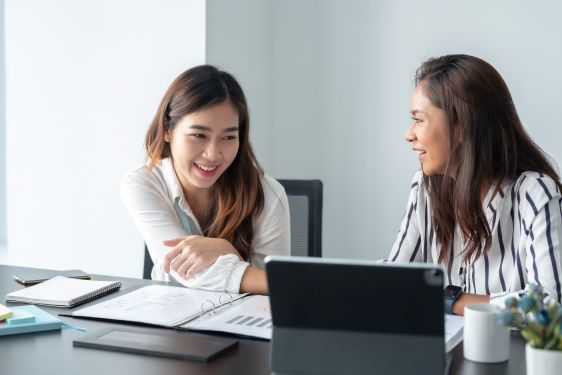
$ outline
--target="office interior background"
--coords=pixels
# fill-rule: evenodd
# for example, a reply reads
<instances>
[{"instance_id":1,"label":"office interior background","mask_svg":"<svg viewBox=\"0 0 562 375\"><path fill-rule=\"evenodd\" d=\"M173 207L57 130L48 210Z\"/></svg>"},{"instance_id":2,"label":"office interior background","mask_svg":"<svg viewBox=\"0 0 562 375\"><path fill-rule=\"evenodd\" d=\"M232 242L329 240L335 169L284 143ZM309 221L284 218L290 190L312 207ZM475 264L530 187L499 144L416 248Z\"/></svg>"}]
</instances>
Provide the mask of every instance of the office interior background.
<instances>
[{"instance_id":1,"label":"office interior background","mask_svg":"<svg viewBox=\"0 0 562 375\"><path fill-rule=\"evenodd\" d=\"M251 111L251 139L257 156L267 173L275 178L320 179L324 182L323 253L325 257L383 259L391 248L405 209L411 178L420 165L403 136L410 124L409 103L415 70L427 57L453 53L476 54L496 67L507 82L523 122L533 139L562 167L562 131L558 109L562 100L562 23L562 2L510 0L453 2L442 0L352 0L4 0L0 44L0 145L0 263L57 269L78 268L94 273L139 277L142 271L143 241L121 203L118 181L129 170L144 163L143 136L167 87L178 74L192 66L208 62L230 72L239 80L246 93Z\"/></svg>"}]
</instances>

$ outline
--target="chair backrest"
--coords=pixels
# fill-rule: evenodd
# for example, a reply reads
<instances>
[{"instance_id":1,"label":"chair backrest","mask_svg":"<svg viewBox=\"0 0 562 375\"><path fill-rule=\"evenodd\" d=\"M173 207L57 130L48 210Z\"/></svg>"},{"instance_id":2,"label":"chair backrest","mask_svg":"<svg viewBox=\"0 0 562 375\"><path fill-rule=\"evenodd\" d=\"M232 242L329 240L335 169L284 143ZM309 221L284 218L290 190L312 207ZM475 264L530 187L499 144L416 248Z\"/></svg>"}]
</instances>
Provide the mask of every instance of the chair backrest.
<instances>
[{"instance_id":1,"label":"chair backrest","mask_svg":"<svg viewBox=\"0 0 562 375\"><path fill-rule=\"evenodd\" d=\"M322 230L323 186L321 180L295 180L279 179L279 181L285 189L289 201L291 228L291 255L296 256L301 256L322 257L322 252L321 248ZM144 279L151 279L151 275L153 264L146 244L145 244L143 276Z\"/></svg>"},{"instance_id":2,"label":"chair backrest","mask_svg":"<svg viewBox=\"0 0 562 375\"><path fill-rule=\"evenodd\" d=\"M143 278L143 279L147 279L150 280L151 278L151 274L153 266L153 262L149 253L146 243L145 242L144 249L145 249L144 254Z\"/></svg>"},{"instance_id":3,"label":"chair backrest","mask_svg":"<svg viewBox=\"0 0 562 375\"><path fill-rule=\"evenodd\" d=\"M303 256L322 257L322 252L321 242L322 238L322 218L323 196L323 183L319 180L298 180L278 179L285 189L289 202L291 225L291 255L296 256Z\"/></svg>"}]
</instances>

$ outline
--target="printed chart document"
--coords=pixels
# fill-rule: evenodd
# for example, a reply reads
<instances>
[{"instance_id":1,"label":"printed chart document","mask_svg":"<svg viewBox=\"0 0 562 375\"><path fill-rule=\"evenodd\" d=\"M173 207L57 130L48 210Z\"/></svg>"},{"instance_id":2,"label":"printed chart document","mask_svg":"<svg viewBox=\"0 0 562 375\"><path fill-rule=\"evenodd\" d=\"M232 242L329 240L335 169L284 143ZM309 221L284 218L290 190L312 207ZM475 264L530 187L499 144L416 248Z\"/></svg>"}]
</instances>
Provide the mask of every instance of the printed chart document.
<instances>
[{"instance_id":1,"label":"printed chart document","mask_svg":"<svg viewBox=\"0 0 562 375\"><path fill-rule=\"evenodd\" d=\"M183 329L228 332L248 336L256 337L270 340L272 335L272 326L269 300L268 296L252 295L216 310L212 313L178 327L178 328Z\"/></svg>"},{"instance_id":2,"label":"printed chart document","mask_svg":"<svg viewBox=\"0 0 562 375\"><path fill-rule=\"evenodd\" d=\"M445 342L446 352L451 351L459 343L463 340L463 335L464 317L456 315L445 314Z\"/></svg>"}]
</instances>

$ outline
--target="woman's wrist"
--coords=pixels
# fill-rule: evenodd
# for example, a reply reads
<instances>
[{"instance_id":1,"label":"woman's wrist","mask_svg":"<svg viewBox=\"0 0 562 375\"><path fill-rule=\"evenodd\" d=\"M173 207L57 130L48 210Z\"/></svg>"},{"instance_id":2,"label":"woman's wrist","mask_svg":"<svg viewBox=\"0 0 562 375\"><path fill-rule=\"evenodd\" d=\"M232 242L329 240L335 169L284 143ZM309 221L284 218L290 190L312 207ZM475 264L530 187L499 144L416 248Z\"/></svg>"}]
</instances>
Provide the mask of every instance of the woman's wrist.
<instances>
[{"instance_id":1,"label":"woman's wrist","mask_svg":"<svg viewBox=\"0 0 562 375\"><path fill-rule=\"evenodd\" d=\"M464 308L468 305L475 303L490 303L490 296L486 295L480 295L467 293L463 293L453 304L453 313L456 315L464 315Z\"/></svg>"},{"instance_id":2,"label":"woman's wrist","mask_svg":"<svg viewBox=\"0 0 562 375\"><path fill-rule=\"evenodd\" d=\"M267 278L264 270L261 270L254 267L248 266L245 271L242 277L240 285L240 293L248 293L266 295L268 294Z\"/></svg>"},{"instance_id":3,"label":"woman's wrist","mask_svg":"<svg viewBox=\"0 0 562 375\"><path fill-rule=\"evenodd\" d=\"M244 260L240 254L237 250L228 240L224 239L218 239L223 242L223 245L226 250L227 250L226 254L233 254L237 256L240 260Z\"/></svg>"}]
</instances>

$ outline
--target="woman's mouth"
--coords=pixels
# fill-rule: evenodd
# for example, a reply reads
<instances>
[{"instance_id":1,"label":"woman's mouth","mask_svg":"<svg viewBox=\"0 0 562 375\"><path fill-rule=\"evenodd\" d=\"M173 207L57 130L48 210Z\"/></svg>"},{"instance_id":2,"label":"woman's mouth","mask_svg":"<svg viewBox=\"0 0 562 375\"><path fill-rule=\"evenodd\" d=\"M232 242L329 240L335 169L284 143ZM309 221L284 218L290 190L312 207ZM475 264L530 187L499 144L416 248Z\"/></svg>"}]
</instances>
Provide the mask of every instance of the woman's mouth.
<instances>
[{"instance_id":1,"label":"woman's mouth","mask_svg":"<svg viewBox=\"0 0 562 375\"><path fill-rule=\"evenodd\" d=\"M204 177L210 177L214 176L218 169L218 165L212 166L206 166L201 164L195 163L193 163L198 173Z\"/></svg>"}]
</instances>

